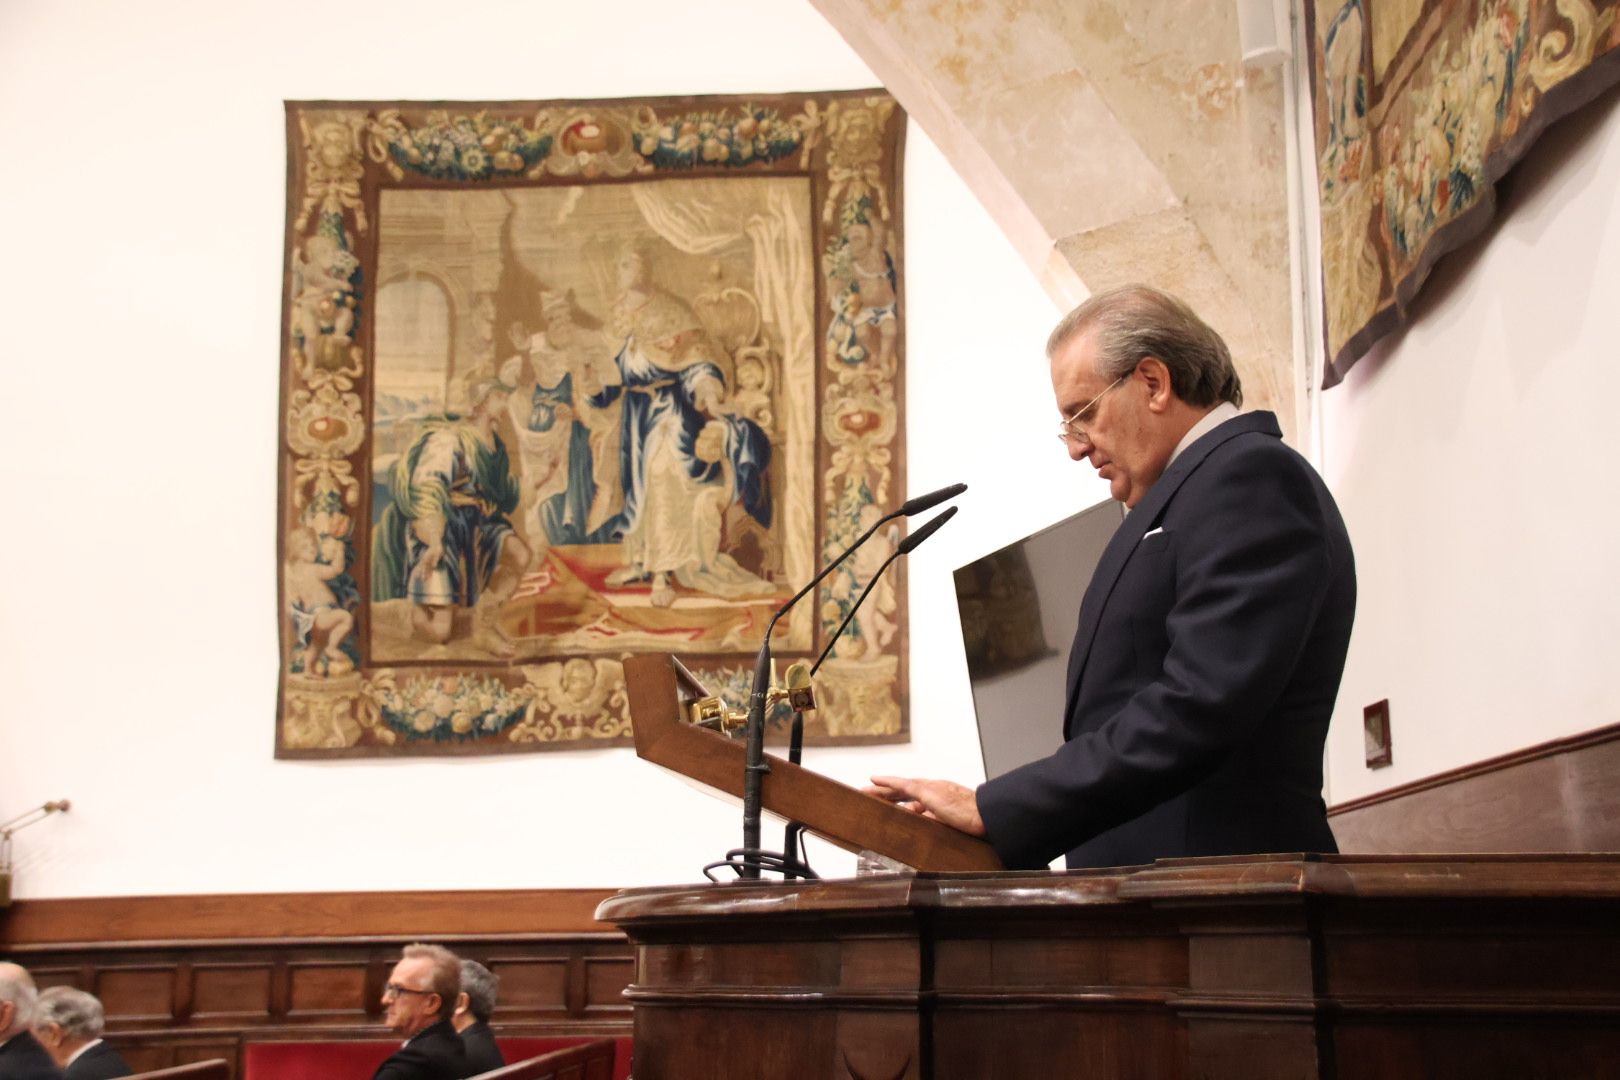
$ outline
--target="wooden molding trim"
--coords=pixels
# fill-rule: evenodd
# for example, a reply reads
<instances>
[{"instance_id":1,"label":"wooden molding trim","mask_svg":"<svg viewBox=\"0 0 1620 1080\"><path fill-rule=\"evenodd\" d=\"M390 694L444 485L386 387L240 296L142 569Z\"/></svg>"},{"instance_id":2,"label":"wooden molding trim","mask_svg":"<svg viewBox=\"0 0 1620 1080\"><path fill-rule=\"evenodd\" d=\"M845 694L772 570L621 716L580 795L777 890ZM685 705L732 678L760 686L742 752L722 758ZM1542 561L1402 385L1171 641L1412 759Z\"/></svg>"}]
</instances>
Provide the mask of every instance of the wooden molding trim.
<instances>
[{"instance_id":1,"label":"wooden molding trim","mask_svg":"<svg viewBox=\"0 0 1620 1080\"><path fill-rule=\"evenodd\" d=\"M1421 792L1511 768L1555 755L1576 752L1620 739L1620 722L1586 732L1541 743L1437 774L1333 805L1327 811L1329 817L1353 812L1362 808L1399 799Z\"/></svg>"},{"instance_id":2,"label":"wooden molding trim","mask_svg":"<svg viewBox=\"0 0 1620 1080\"><path fill-rule=\"evenodd\" d=\"M606 888L570 889L184 895L20 900L0 913L0 943L8 947L216 942L291 941L318 939L453 939L484 935L539 937L550 935L622 937L613 927L595 921L595 907L618 890Z\"/></svg>"},{"instance_id":3,"label":"wooden molding trim","mask_svg":"<svg viewBox=\"0 0 1620 1080\"><path fill-rule=\"evenodd\" d=\"M1336 805L1327 812L1341 851L1355 853L1620 852L1620 723L1542 743Z\"/></svg>"}]
</instances>

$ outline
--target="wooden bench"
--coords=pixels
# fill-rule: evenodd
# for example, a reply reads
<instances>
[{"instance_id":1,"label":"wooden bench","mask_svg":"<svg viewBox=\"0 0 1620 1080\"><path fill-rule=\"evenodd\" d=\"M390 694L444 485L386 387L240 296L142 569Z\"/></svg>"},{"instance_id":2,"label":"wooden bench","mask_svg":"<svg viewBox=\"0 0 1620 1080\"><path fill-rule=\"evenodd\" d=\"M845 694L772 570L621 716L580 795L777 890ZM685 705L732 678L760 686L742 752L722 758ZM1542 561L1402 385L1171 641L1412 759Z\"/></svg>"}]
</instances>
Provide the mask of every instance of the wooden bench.
<instances>
[{"instance_id":1,"label":"wooden bench","mask_svg":"<svg viewBox=\"0 0 1620 1080\"><path fill-rule=\"evenodd\" d=\"M397 1038L392 1040L251 1041L244 1043L241 1080L331 1080L335 1078L355 1078L364 1080L401 1045ZM506 1061L525 1062L534 1057L578 1048L592 1041L585 1037L556 1037L497 1036L497 1043ZM630 1072L631 1039L623 1037L607 1040L616 1044L612 1071L605 1075L611 1080L625 1080Z\"/></svg>"},{"instance_id":2,"label":"wooden bench","mask_svg":"<svg viewBox=\"0 0 1620 1080\"><path fill-rule=\"evenodd\" d=\"M133 1074L128 1080L231 1080L231 1064L224 1059L210 1059L204 1061L147 1072Z\"/></svg>"},{"instance_id":3,"label":"wooden bench","mask_svg":"<svg viewBox=\"0 0 1620 1080\"><path fill-rule=\"evenodd\" d=\"M478 1075L471 1080L612 1080L615 1074L616 1046L614 1039L600 1039L580 1046L557 1050Z\"/></svg>"}]
</instances>

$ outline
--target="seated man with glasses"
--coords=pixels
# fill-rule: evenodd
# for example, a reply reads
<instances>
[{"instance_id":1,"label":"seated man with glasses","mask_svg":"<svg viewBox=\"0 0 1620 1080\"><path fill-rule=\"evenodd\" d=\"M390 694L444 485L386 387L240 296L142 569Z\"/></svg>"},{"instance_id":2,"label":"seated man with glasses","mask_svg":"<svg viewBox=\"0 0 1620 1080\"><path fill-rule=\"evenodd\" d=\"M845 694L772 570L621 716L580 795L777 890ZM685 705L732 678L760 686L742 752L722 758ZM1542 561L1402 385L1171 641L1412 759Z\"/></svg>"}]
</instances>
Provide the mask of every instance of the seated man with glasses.
<instances>
[{"instance_id":1,"label":"seated man with glasses","mask_svg":"<svg viewBox=\"0 0 1620 1080\"><path fill-rule=\"evenodd\" d=\"M393 969L381 999L389 1027L407 1040L402 1047L386 1060L374 1074L373 1080L461 1080L470 1074L464 1046L451 1021L461 991L460 960L448 949L435 945L411 944L402 949L402 958Z\"/></svg>"},{"instance_id":2,"label":"seated man with glasses","mask_svg":"<svg viewBox=\"0 0 1620 1080\"><path fill-rule=\"evenodd\" d=\"M1241 385L1224 340L1180 300L1147 285L1131 285L1093 296L1060 321L1046 346L1063 442L1071 459L1088 462L1130 512L1114 534L1087 588L1069 661L1062 746L1053 754L971 788L941 780L875 777L872 792L989 841L1008 869L1041 869L1060 854L1071 868L1146 864L1158 858L1336 851L1321 795L1324 742L1345 662L1357 595L1353 556L1343 520L1326 485L1304 458L1283 443L1276 416L1268 412L1239 413Z\"/></svg>"}]
</instances>

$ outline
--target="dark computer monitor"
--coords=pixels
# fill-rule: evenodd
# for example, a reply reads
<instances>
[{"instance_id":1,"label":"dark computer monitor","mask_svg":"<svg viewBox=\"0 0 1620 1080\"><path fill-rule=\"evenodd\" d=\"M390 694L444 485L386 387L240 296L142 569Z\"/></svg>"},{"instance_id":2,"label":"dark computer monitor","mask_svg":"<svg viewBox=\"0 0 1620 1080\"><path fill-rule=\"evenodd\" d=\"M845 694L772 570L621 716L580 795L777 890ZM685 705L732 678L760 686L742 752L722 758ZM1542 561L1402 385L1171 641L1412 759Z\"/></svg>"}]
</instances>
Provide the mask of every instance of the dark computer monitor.
<instances>
[{"instance_id":1,"label":"dark computer monitor","mask_svg":"<svg viewBox=\"0 0 1620 1080\"><path fill-rule=\"evenodd\" d=\"M1124 517L1124 506L1109 499L955 570L957 600L986 776L995 777L1055 751L1061 743L1068 651L1077 625L1081 598L1112 535Z\"/></svg>"}]
</instances>

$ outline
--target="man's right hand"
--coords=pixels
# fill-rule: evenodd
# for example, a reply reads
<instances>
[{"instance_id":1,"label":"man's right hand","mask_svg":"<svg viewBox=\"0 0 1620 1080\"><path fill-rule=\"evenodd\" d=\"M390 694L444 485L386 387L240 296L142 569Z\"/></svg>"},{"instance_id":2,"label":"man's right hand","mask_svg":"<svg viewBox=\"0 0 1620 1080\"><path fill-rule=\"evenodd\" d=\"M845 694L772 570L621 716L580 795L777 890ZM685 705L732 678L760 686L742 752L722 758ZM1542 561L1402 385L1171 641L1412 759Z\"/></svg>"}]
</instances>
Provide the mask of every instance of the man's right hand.
<instances>
[{"instance_id":1,"label":"man's right hand","mask_svg":"<svg viewBox=\"0 0 1620 1080\"><path fill-rule=\"evenodd\" d=\"M888 800L911 812L940 821L972 836L985 837L986 831L977 806L975 790L949 781L933 779L916 779L887 776L871 777L873 786L863 789L866 793Z\"/></svg>"}]
</instances>

